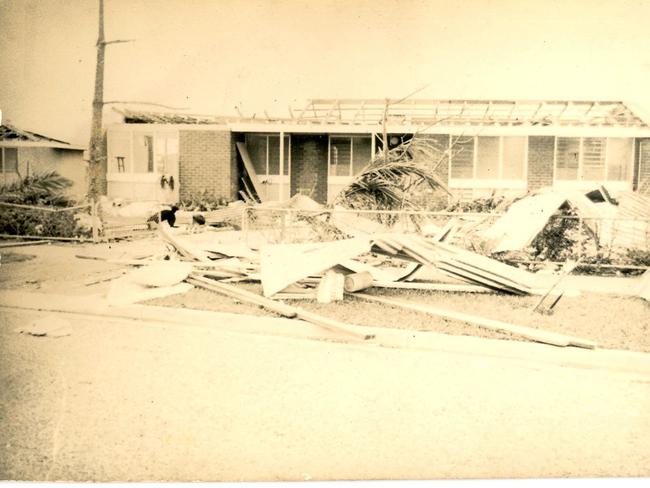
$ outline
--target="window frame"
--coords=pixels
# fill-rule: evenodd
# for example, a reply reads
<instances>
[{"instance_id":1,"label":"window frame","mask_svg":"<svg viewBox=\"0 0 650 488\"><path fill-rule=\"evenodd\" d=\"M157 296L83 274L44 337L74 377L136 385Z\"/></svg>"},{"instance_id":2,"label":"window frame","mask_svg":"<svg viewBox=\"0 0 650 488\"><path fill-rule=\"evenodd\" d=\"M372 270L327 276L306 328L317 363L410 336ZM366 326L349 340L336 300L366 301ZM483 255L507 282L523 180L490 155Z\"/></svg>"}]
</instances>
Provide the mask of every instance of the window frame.
<instances>
[{"instance_id":1,"label":"window frame","mask_svg":"<svg viewBox=\"0 0 650 488\"><path fill-rule=\"evenodd\" d=\"M177 140L180 149L180 133L178 129L149 127L145 128L140 128L118 127L113 129L109 128L110 134L128 134L128 149L127 160L125 163L125 170L122 172L117 171L117 162L110 159L116 157L112 152L112 148L107 147L107 181L120 182L152 182L157 181L163 173L158 172L157 165L157 149L159 141L159 137L173 135ZM153 148L153 172L134 172L135 166L134 153L134 141L136 135L148 135L153 134L152 142ZM179 160L176 164L180 164L180 151L177 156ZM107 137L107 145L110 144ZM167 141L164 146L167 148Z\"/></svg>"},{"instance_id":2,"label":"window frame","mask_svg":"<svg viewBox=\"0 0 650 488\"><path fill-rule=\"evenodd\" d=\"M19 163L18 158L18 147L6 147L1 147L0 155L1 171L2 175L19 175L18 168ZM6 149L10 150L14 150L16 155L16 162L15 167L12 171L8 172L6 169Z\"/></svg>"},{"instance_id":3,"label":"window frame","mask_svg":"<svg viewBox=\"0 0 650 488\"><path fill-rule=\"evenodd\" d=\"M553 182L556 183L569 185L573 183L577 184L584 183L595 183L602 182L622 184L625 183L632 183L633 179L635 154L634 138L624 137L615 137L603 136L599 137L591 136L554 136L554 143L553 166ZM577 178L573 179L558 179L558 169L557 165L558 157L558 141L560 138L571 139L579 139L579 152ZM603 154L603 179L593 179L584 179L584 139L601 138L605 140ZM630 145L630 159L627 163L626 171L627 175L625 179L609 179L609 162L610 139L627 139Z\"/></svg>"},{"instance_id":4,"label":"window frame","mask_svg":"<svg viewBox=\"0 0 650 488\"><path fill-rule=\"evenodd\" d=\"M476 135L472 136L466 136L449 134L448 145L449 170L448 175L449 186L452 188L469 188L473 189L492 188L519 189L523 189L527 188L528 170L529 139L526 135L507 135L485 136ZM480 146L479 137L496 137L499 139L498 148L498 168L497 177L493 178L478 178L477 176ZM522 159L523 171L521 177L517 178L504 178L504 137L520 137L524 139L524 150ZM472 138L473 142L472 167L472 176L468 178L456 178L452 176L454 158L452 148L454 144L454 139L459 139L462 138Z\"/></svg>"},{"instance_id":5,"label":"window frame","mask_svg":"<svg viewBox=\"0 0 650 488\"><path fill-rule=\"evenodd\" d=\"M268 178L279 178L282 176L291 176L291 134L287 133L268 133L250 132L248 133L244 133L244 143L248 145L248 138L253 136L258 137L263 137L265 141L265 162L264 166L265 170L265 174L257 176ZM278 152L279 172L276 174L269 174L270 149L269 137L273 137L278 139ZM285 140L284 149L284 155L287 164L286 167L287 172L283 174L284 166L284 162L280 159L281 154L280 143L283 134Z\"/></svg>"},{"instance_id":6,"label":"window frame","mask_svg":"<svg viewBox=\"0 0 650 488\"><path fill-rule=\"evenodd\" d=\"M354 171L354 139L367 139L370 144L370 154L371 162L375 157L375 153L374 134L328 134L328 141L327 170L328 179L334 179L334 181L341 178L346 179L346 181L355 176ZM339 139L348 140L350 143L350 154L348 164L348 175L331 175L332 159L332 139Z\"/></svg>"}]
</instances>

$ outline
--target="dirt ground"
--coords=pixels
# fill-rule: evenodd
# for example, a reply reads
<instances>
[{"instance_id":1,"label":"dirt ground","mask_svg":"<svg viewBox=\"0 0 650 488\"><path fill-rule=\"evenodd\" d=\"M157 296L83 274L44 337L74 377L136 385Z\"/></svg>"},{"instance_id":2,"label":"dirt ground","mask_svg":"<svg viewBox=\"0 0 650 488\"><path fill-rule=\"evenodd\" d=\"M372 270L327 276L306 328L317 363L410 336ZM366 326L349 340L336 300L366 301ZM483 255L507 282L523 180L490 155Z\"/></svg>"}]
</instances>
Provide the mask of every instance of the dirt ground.
<instances>
[{"instance_id":1,"label":"dirt ground","mask_svg":"<svg viewBox=\"0 0 650 488\"><path fill-rule=\"evenodd\" d=\"M424 304L543 330L575 336L597 342L600 347L646 352L650 352L650 304L638 298L590 293L583 293L577 297L563 297L555 308L553 315L543 315L532 311L540 297L534 296L512 296L497 294L470 294L428 291L373 289L366 293L420 304ZM520 336L483 329L479 327L400 308L347 297L344 301L327 304L320 304L313 300L286 300L291 304L342 321L359 325L439 332L449 334L482 337L496 339L528 341ZM230 299L202 289L193 289L189 293L148 301L152 304L257 315L269 313L256 306L245 303L237 303ZM253 284L240 285L251 291L261 292L261 286Z\"/></svg>"}]
</instances>

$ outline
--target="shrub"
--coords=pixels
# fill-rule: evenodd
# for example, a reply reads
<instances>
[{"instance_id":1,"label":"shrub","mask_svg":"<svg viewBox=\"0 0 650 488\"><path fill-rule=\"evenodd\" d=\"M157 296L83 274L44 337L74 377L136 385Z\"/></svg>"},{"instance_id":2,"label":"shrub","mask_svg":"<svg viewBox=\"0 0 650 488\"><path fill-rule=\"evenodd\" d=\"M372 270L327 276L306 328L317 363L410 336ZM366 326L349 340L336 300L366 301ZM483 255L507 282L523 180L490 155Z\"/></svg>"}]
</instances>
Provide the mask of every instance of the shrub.
<instances>
[{"instance_id":1,"label":"shrub","mask_svg":"<svg viewBox=\"0 0 650 488\"><path fill-rule=\"evenodd\" d=\"M202 212L214 210L226 205L228 203L225 198L216 196L208 190L203 190L203 191L190 194L188 198L182 199L180 201L179 207L181 210L194 211L202 211Z\"/></svg>"},{"instance_id":2,"label":"shrub","mask_svg":"<svg viewBox=\"0 0 650 488\"><path fill-rule=\"evenodd\" d=\"M79 230L73 212L50 212L28 209L6 207L0 206L0 233L15 235L28 235L50 237L76 237L87 233Z\"/></svg>"},{"instance_id":3,"label":"shrub","mask_svg":"<svg viewBox=\"0 0 650 488\"><path fill-rule=\"evenodd\" d=\"M55 171L49 171L51 172L37 173L33 175L24 177L14 183L0 186L0 200L9 203L22 204L27 205L70 206L75 203L63 192L72 185L72 181L60 175Z\"/></svg>"}]
</instances>

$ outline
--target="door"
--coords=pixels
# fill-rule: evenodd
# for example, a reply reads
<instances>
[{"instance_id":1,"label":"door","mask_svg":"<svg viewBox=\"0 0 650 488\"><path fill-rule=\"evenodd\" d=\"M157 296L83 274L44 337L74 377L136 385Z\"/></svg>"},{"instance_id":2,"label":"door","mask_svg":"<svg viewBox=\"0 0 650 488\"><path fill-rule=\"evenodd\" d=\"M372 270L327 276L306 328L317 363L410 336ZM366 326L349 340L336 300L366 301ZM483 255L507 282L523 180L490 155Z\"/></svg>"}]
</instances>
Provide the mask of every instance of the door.
<instances>
[{"instance_id":1,"label":"door","mask_svg":"<svg viewBox=\"0 0 650 488\"><path fill-rule=\"evenodd\" d=\"M279 134L246 134L246 150L257 176L258 187L261 193L260 197L264 201L285 201L289 198L290 170L290 139L288 135L284 136L284 143L282 148Z\"/></svg>"},{"instance_id":2,"label":"door","mask_svg":"<svg viewBox=\"0 0 650 488\"><path fill-rule=\"evenodd\" d=\"M175 130L168 132L156 132L155 137L155 171L159 178L158 199L161 203L172 204L178 203L179 199L179 143L178 134Z\"/></svg>"}]
</instances>

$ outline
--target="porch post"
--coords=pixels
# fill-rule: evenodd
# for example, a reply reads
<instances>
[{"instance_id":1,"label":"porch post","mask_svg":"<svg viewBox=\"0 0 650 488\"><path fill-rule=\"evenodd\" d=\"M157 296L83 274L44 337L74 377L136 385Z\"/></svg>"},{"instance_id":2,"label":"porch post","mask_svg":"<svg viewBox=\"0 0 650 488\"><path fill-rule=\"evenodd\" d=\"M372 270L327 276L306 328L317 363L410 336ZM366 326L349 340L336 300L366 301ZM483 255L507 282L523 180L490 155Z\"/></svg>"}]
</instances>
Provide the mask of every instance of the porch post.
<instances>
[{"instance_id":1,"label":"porch post","mask_svg":"<svg viewBox=\"0 0 650 488\"><path fill-rule=\"evenodd\" d=\"M279 200L284 202L284 155L285 151L284 142L284 133L282 130L280 133L280 155L279 153L280 161L280 165L279 163L280 171L279 199Z\"/></svg>"}]
</instances>

